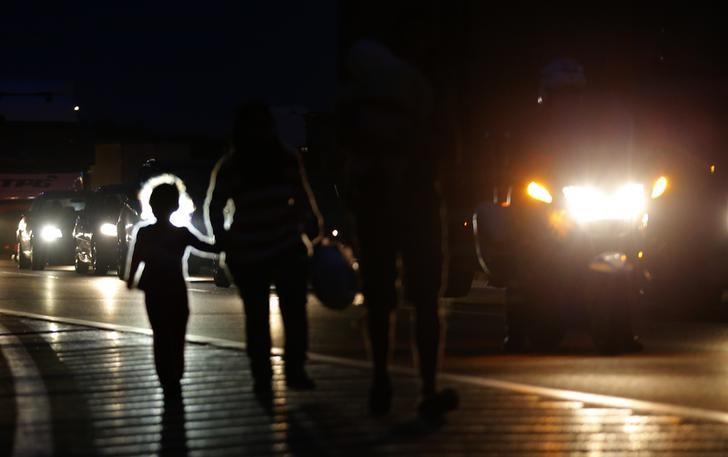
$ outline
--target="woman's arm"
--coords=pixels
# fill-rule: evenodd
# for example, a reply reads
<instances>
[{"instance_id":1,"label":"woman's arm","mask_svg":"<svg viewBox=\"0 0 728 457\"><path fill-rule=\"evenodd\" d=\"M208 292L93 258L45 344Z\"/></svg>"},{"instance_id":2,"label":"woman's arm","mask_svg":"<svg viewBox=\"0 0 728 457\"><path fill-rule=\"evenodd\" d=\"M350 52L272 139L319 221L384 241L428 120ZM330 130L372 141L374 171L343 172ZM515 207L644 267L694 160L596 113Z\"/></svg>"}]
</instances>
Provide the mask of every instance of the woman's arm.
<instances>
[{"instance_id":1,"label":"woman's arm","mask_svg":"<svg viewBox=\"0 0 728 457\"><path fill-rule=\"evenodd\" d=\"M204 206L205 223L208 234L214 238L216 244L222 244L225 233L224 226L225 217L224 210L228 200L231 196L224 165L232 159L231 153L220 158L211 172L210 180Z\"/></svg>"},{"instance_id":2,"label":"woman's arm","mask_svg":"<svg viewBox=\"0 0 728 457\"><path fill-rule=\"evenodd\" d=\"M305 229L307 235L314 244L320 241L324 236L324 219L319 210L315 196L310 186L302 159L297 153L296 157L298 164L298 171L300 182L300 186L303 192L303 196L305 204L305 210L307 217L310 213L314 220L309 222L307 219Z\"/></svg>"},{"instance_id":3,"label":"woman's arm","mask_svg":"<svg viewBox=\"0 0 728 457\"><path fill-rule=\"evenodd\" d=\"M197 250L204 252L218 253L222 250L219 243L212 243L206 240L202 239L199 235L188 229L185 229L187 234L186 239L187 245Z\"/></svg>"}]
</instances>

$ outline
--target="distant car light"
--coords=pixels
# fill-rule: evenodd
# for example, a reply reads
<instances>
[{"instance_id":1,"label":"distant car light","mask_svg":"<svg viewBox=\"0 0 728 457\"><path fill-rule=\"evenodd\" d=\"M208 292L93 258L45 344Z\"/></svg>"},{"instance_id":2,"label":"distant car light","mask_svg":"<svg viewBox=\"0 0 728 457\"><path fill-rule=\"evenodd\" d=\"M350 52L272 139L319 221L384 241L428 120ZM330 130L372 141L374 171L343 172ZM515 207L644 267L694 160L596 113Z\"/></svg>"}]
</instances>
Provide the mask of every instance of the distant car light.
<instances>
[{"instance_id":1,"label":"distant car light","mask_svg":"<svg viewBox=\"0 0 728 457\"><path fill-rule=\"evenodd\" d=\"M659 197L664 194L667 189L669 183L667 177L661 176L654 182L651 193L651 198L655 199Z\"/></svg>"},{"instance_id":2,"label":"distant car light","mask_svg":"<svg viewBox=\"0 0 728 457\"><path fill-rule=\"evenodd\" d=\"M526 190L528 195L532 198L539 201L550 204L553 200L552 196L548 190L542 185L532 180L528 185Z\"/></svg>"},{"instance_id":3,"label":"distant car light","mask_svg":"<svg viewBox=\"0 0 728 457\"><path fill-rule=\"evenodd\" d=\"M565 197L567 210L571 218L580 223L586 223L604 220L639 221L646 213L646 198L643 184L629 183L619 187L612 193L606 193L594 187L588 186L568 186L563 188L563 193Z\"/></svg>"},{"instance_id":4,"label":"distant car light","mask_svg":"<svg viewBox=\"0 0 728 457\"><path fill-rule=\"evenodd\" d=\"M99 231L102 235L110 237L116 237L117 235L117 228L115 224L109 223L104 223L100 225Z\"/></svg>"},{"instance_id":5,"label":"distant car light","mask_svg":"<svg viewBox=\"0 0 728 457\"><path fill-rule=\"evenodd\" d=\"M41 229L40 236L43 241L48 242L54 242L62 237L62 231L58 227L51 225L46 225Z\"/></svg>"}]
</instances>

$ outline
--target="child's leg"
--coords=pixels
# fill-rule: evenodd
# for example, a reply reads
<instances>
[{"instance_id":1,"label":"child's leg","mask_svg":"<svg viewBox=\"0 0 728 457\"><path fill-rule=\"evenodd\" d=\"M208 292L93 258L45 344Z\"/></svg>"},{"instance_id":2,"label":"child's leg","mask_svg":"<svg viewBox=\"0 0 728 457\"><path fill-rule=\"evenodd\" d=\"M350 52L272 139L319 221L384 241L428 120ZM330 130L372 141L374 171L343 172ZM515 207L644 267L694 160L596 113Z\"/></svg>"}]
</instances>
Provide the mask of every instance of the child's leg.
<instances>
[{"instance_id":1,"label":"child's leg","mask_svg":"<svg viewBox=\"0 0 728 457\"><path fill-rule=\"evenodd\" d=\"M170 335L171 361L171 368L170 375L172 380L178 382L183 378L185 364L184 357L186 330L189 314L187 302L185 293L184 308L180 307L180 314L173 317L170 321L172 327Z\"/></svg>"},{"instance_id":2,"label":"child's leg","mask_svg":"<svg viewBox=\"0 0 728 457\"><path fill-rule=\"evenodd\" d=\"M160 382L163 386L171 384L175 382L175 375L172 360L173 348L171 343L173 340L172 333L172 329L169 322L164 314L166 299L163 297L159 297L154 294L147 293L145 297L146 307L150 324L153 332L153 344L155 367Z\"/></svg>"},{"instance_id":3,"label":"child's leg","mask_svg":"<svg viewBox=\"0 0 728 457\"><path fill-rule=\"evenodd\" d=\"M153 349L156 372L158 376L159 380L162 385L168 384L173 381L174 376L171 361L170 354L172 350L170 343L171 339L171 332L169 326L158 319L152 319L150 315L150 323L155 322L154 324L151 324L153 332Z\"/></svg>"}]
</instances>

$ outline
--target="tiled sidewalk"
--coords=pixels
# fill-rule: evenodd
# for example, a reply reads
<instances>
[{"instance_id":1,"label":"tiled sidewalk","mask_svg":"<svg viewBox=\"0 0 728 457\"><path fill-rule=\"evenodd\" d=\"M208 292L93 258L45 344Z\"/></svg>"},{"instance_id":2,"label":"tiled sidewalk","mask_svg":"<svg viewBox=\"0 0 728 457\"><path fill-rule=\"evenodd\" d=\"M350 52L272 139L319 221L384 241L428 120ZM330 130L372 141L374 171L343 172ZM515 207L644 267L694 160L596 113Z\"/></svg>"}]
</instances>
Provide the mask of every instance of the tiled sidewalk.
<instances>
[{"instance_id":1,"label":"tiled sidewalk","mask_svg":"<svg viewBox=\"0 0 728 457\"><path fill-rule=\"evenodd\" d=\"M16 357L18 341L33 361L41 375L49 401L52 443L40 443L57 455L292 455L329 456L410 455L424 456L447 455L665 455L728 455L728 425L591 405L464 384L452 386L460 391L462 406L439 428L425 425L413 415L417 389L416 379L401 375L395 385L397 395L392 415L384 419L371 419L365 411L368 374L364 369L312 361L309 369L319 385L315 392L286 392L280 362L276 360L276 390L273 410L270 414L254 400L247 361L241 351L188 343L186 376L183 381L183 404L165 404L155 376L149 336L0 315L0 326L8 331L0 334L0 372L0 455L11 455L18 420L16 392L28 392L28 386L38 388L37 380L12 378L8 358ZM30 424L29 431L44 429L41 424Z\"/></svg>"}]
</instances>

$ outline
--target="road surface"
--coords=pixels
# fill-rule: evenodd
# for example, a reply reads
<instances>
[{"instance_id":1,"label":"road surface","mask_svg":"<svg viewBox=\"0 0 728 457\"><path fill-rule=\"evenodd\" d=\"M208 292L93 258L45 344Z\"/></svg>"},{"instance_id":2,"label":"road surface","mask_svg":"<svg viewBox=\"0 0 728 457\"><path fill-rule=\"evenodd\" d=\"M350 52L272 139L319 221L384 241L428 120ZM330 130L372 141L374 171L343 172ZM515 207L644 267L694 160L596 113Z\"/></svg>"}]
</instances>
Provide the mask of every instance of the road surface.
<instances>
[{"instance_id":1,"label":"road surface","mask_svg":"<svg viewBox=\"0 0 728 457\"><path fill-rule=\"evenodd\" d=\"M728 324L684 322L639 322L638 329L647 348L643 354L603 358L594 353L587 335L573 331L558 354L504 355L499 348L504 333L499 291L478 288L471 297L448 303L444 306L447 328L444 372L553 388L608 395L728 413ZM112 275L104 277L82 276L67 267L50 268L44 272L20 271L10 262L0 262L0 310L16 311L62 319L72 319L148 329L141 291L126 291L124 283ZM189 283L191 313L189 334L235 342L244 341L244 319L235 289L218 289L210 281L193 279ZM311 352L357 360L368 358L362 330L365 311L360 305L341 313L325 309L312 297L309 303L309 317L311 325ZM412 366L410 335L412 310L405 305L399 310L395 361L400 365ZM280 348L283 337L275 296L271 299L272 323L275 344Z\"/></svg>"}]
</instances>

